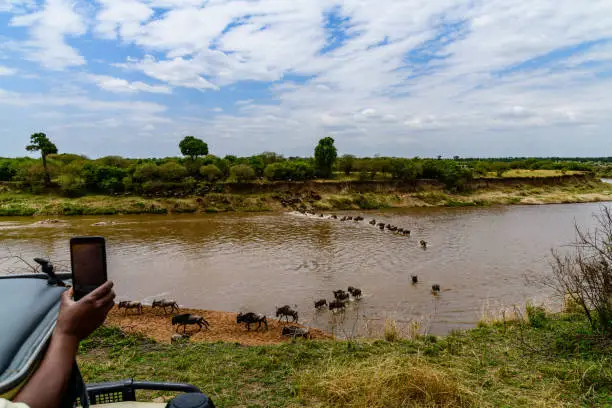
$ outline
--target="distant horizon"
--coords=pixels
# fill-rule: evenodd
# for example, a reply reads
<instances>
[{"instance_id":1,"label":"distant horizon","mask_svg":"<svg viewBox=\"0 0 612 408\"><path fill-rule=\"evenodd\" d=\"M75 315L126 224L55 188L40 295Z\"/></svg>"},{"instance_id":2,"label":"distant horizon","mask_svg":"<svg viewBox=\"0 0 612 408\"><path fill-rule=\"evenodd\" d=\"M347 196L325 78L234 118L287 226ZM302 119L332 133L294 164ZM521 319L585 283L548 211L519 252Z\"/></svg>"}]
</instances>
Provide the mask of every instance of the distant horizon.
<instances>
[{"instance_id":1,"label":"distant horizon","mask_svg":"<svg viewBox=\"0 0 612 408\"><path fill-rule=\"evenodd\" d=\"M219 154L251 155L264 147L288 156L308 156L320 137L333 136L339 151L361 156L389 156L564 157L589 157L612 154L612 29L612 1L579 2L568 0L491 0L484 2L465 0L408 1L384 0L128 0L0 0L0 156L20 156L30 134L44 129L61 151L77 151L89 156L159 157L176 152L179 140L187 134L202 138Z\"/></svg>"}]
</instances>

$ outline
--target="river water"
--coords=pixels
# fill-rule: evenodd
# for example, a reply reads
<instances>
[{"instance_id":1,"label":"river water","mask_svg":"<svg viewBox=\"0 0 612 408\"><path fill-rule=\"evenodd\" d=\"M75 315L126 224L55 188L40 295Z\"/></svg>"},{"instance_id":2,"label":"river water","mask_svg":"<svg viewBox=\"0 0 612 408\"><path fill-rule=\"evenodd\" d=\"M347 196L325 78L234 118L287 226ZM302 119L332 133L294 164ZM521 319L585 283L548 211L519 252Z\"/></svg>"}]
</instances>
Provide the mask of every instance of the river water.
<instances>
[{"instance_id":1,"label":"river water","mask_svg":"<svg viewBox=\"0 0 612 408\"><path fill-rule=\"evenodd\" d=\"M344 332L357 325L361 334L388 318L406 324L412 320L422 321L428 331L440 334L452 329L472 327L482 315L483 308L494 310L532 300L539 301L551 295L545 289L527 283L524 276L550 271L550 249L568 243L573 237L573 222L586 227L594 226L593 216L603 204L569 204L538 206L505 206L485 208L436 208L362 212L367 221L357 223L291 214L216 214L212 215L85 217L64 218L65 224L36 225L34 218L0 218L0 273L26 272L21 261L1 258L17 254L25 259L45 255L66 271L69 265L68 238L77 235L101 235L106 236L110 278L115 281L119 298L148 302L157 297L171 297L184 306L213 310L240 311L250 310L273 315L275 306L296 304L302 322L325 329L344 327ZM364 294L362 301L351 303L342 323L326 311L315 313L312 302L320 298L333 299L332 291L350 285L361 288ZM411 238L381 231L367 223L371 218L412 230ZM432 296L430 289L435 282L443 289L439 296ZM425 251L418 245L421 238L430 243ZM114 225L92 226L99 221L113 221ZM412 286L410 275L418 275L419 283Z\"/></svg>"}]
</instances>

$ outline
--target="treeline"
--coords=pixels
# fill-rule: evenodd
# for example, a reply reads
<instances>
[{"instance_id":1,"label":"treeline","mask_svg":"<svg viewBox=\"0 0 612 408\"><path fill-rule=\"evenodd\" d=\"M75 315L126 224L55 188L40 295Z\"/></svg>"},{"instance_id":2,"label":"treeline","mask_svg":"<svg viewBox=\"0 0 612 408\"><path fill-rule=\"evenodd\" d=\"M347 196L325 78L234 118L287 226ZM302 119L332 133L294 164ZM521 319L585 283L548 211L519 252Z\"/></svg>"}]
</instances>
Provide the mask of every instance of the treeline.
<instances>
[{"instance_id":1,"label":"treeline","mask_svg":"<svg viewBox=\"0 0 612 408\"><path fill-rule=\"evenodd\" d=\"M31 136L31 144L26 147L30 151L40 151L42 160L30 158L10 158L0 159L0 181L10 182L18 188L37 193L57 188L65 196L78 196L90 193L114 194L121 193L148 195L167 195L178 191L189 194L202 194L219 188L221 183L232 182L301 181L317 179L392 180L412 182L422 178L440 180L449 190L462 191L475 176L501 176L510 169L537 169L595 171L597 164L590 162L531 158L507 160L497 159L441 159L405 158L383 157L360 158L350 155L338 157L332 138L323 138L316 147L313 158L288 157L271 152L245 157L229 155L222 158L208 153L208 145L199 139L189 136L182 140L179 147L184 157L133 159L114 156L91 159L81 155L65 153L59 155L55 146L42 132Z\"/></svg>"}]
</instances>

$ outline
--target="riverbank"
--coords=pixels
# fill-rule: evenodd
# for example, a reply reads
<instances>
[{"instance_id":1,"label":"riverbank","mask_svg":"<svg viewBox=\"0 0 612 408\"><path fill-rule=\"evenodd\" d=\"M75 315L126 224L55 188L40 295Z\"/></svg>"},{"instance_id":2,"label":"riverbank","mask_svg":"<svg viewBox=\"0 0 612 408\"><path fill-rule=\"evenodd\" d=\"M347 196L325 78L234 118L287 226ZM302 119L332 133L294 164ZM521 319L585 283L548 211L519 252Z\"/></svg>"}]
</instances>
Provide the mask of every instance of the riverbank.
<instances>
[{"instance_id":1,"label":"riverbank","mask_svg":"<svg viewBox=\"0 0 612 408\"><path fill-rule=\"evenodd\" d=\"M412 340L398 339L388 332L385 339L360 340L352 342L324 340L314 341L299 340L284 344L247 347L227 342L193 342L174 345L156 342L145 337L126 333L115 327L104 327L83 343L79 360L81 370L87 382L107 381L133 377L140 380L189 382L211 395L218 407L288 407L309 406L332 407L547 407L612 406L612 348L610 342L591 334L586 322L581 315L556 314L538 317L538 323L530 324L529 319L484 324L465 332L455 332L445 337L424 336ZM161 398L162 393L141 394L141 398Z\"/></svg>"},{"instance_id":2,"label":"riverbank","mask_svg":"<svg viewBox=\"0 0 612 408\"><path fill-rule=\"evenodd\" d=\"M249 346L278 344L292 340L280 334L283 327L289 325L305 327L299 324L289 323L291 324L279 323L276 319L268 318L268 330L254 330L258 326L253 324L251 332L246 330L244 324L238 325L236 321L237 313L189 309L181 309L180 313L189 313L203 316L210 325L210 329L198 331L194 326L187 330L191 342L209 342L220 341L236 343ZM171 325L172 314L165 314L162 309L144 306L141 315L132 310L126 314L124 310L112 309L107 320L109 325L120 328L123 332L147 337L161 343L170 343L176 328ZM329 335L318 329L308 328L310 336L314 339L331 339ZM181 328L180 333L184 333Z\"/></svg>"},{"instance_id":3,"label":"riverbank","mask_svg":"<svg viewBox=\"0 0 612 408\"><path fill-rule=\"evenodd\" d=\"M443 206L486 206L491 205L573 203L612 201L612 184L599 181L568 176L563 178L480 180L477 188L465 193L450 193L434 183L406 187L395 183L325 183L293 184L293 190L285 190L285 185L275 187L276 191L252 193L247 190L243 192L210 193L205 195L180 198L149 198L133 196L115 196L93 195L76 198L66 198L51 194L39 195L10 191L0 192L0 216L57 216L88 215L199 213L283 211L301 208L316 211L326 211Z\"/></svg>"}]
</instances>

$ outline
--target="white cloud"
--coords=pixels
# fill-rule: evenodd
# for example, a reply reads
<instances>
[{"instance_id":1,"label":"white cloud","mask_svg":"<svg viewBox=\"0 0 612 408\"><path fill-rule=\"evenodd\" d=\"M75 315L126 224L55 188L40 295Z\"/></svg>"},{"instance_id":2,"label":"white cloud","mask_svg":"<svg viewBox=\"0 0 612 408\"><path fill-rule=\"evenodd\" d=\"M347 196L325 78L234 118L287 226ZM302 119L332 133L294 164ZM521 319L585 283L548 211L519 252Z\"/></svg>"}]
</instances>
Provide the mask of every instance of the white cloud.
<instances>
[{"instance_id":1,"label":"white cloud","mask_svg":"<svg viewBox=\"0 0 612 408\"><path fill-rule=\"evenodd\" d=\"M139 70L147 75L160 81L166 82L171 85L200 89L218 89L218 87L205 79L201 75L202 70L198 66L193 60L189 60L178 57L172 60L166 60L157 62L152 56L147 56L142 61L136 62L129 62L122 64L116 64L116 66L134 70Z\"/></svg>"},{"instance_id":2,"label":"white cloud","mask_svg":"<svg viewBox=\"0 0 612 408\"><path fill-rule=\"evenodd\" d=\"M97 0L103 6L96 16L97 20L97 24L95 28L96 33L105 38L114 39L119 35L126 38L130 38L138 34L141 30L141 24L149 19L154 13L153 9L139 1L133 0Z\"/></svg>"},{"instance_id":3,"label":"white cloud","mask_svg":"<svg viewBox=\"0 0 612 408\"><path fill-rule=\"evenodd\" d=\"M0 0L0 12L9 12L18 13L23 12L34 7L36 3L32 0Z\"/></svg>"},{"instance_id":4,"label":"white cloud","mask_svg":"<svg viewBox=\"0 0 612 408\"><path fill-rule=\"evenodd\" d=\"M172 92L171 88L167 86L157 85L150 85L139 81L131 82L124 79L101 75L88 75L89 79L97 84L100 88L111 92L122 93L129 93L144 92L170 94Z\"/></svg>"},{"instance_id":5,"label":"white cloud","mask_svg":"<svg viewBox=\"0 0 612 408\"><path fill-rule=\"evenodd\" d=\"M10 25L20 27L28 27L30 40L23 42L27 58L38 62L47 68L60 70L70 66L85 65L85 60L76 50L66 43L65 37L83 35L86 31L86 27L81 16L74 10L74 4L66 0L47 0L42 10L19 16L12 17Z\"/></svg>"},{"instance_id":6,"label":"white cloud","mask_svg":"<svg viewBox=\"0 0 612 408\"><path fill-rule=\"evenodd\" d=\"M11 68L0 65L0 76L8 76L13 75L18 72L17 71L16 69Z\"/></svg>"},{"instance_id":7,"label":"white cloud","mask_svg":"<svg viewBox=\"0 0 612 408\"><path fill-rule=\"evenodd\" d=\"M155 86L108 76L90 76L103 89L120 93L150 92L167 93L176 86L168 101L177 115L198 117L198 126L170 130L164 123L140 131L178 134L205 128L219 137L219 148L228 153L237 146L245 153L261 150L265 146L298 154L309 154L316 139L325 134L334 135L342 149L361 154L437 154L448 150L448 154L529 154L529 148L549 148L548 154L575 152L574 145L596 152L612 148L610 137L612 96L607 90L612 88L612 34L612 2L608 0L490 0L479 2L467 0L97 0L100 7L92 16L93 40L130 48L131 58L106 60L114 66L144 74L163 84ZM42 64L58 68L85 63L81 56L66 43L66 38L85 34L84 20L67 0L47 0L44 7L12 20L13 25L27 26L31 40L25 46ZM325 15L332 10L343 19L347 37L336 38L326 27ZM210 98L218 98L233 109L210 108ZM160 120L156 113L142 113L140 119ZM116 127L118 135L130 120L123 119ZM523 136L539 143L518 143ZM0 5L24 2L0 0ZM181 111L181 100L190 101Z\"/></svg>"}]
</instances>

